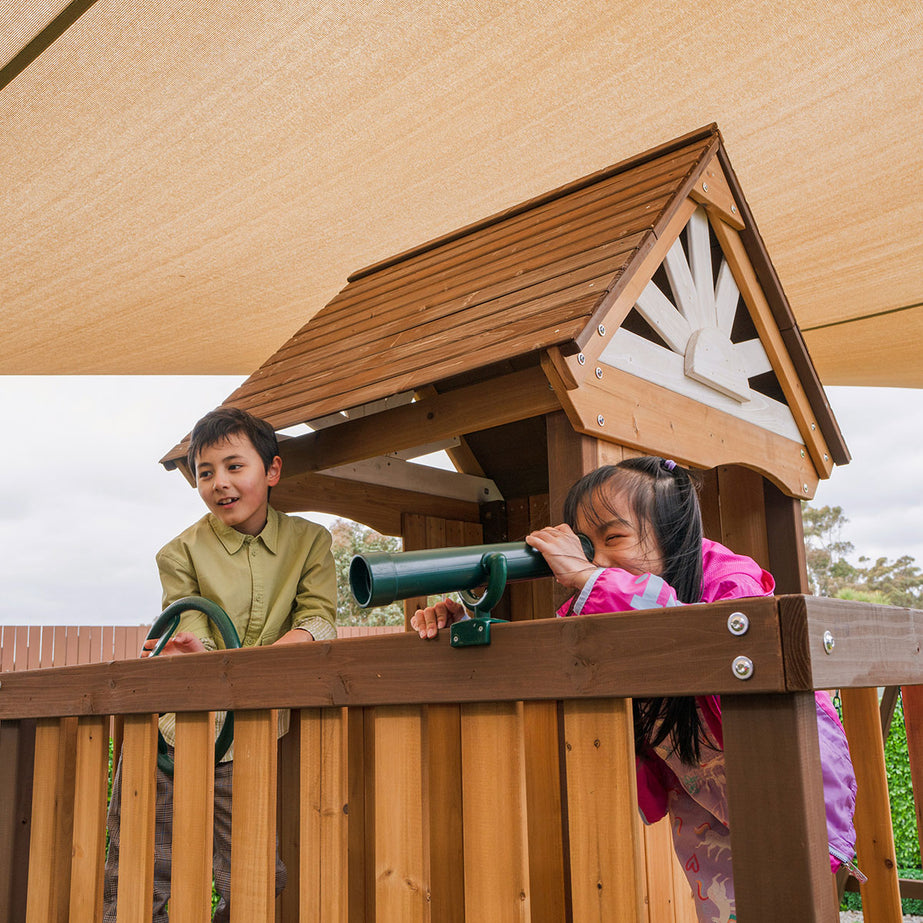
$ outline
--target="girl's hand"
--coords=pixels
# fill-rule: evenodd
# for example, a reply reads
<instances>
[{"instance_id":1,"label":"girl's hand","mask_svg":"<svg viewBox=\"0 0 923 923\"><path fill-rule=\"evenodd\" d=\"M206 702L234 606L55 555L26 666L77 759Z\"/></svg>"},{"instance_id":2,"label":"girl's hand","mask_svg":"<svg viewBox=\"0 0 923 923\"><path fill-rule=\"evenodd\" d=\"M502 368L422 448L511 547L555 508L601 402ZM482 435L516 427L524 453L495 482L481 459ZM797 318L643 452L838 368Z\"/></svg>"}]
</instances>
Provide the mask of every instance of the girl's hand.
<instances>
[{"instance_id":1,"label":"girl's hand","mask_svg":"<svg viewBox=\"0 0 923 923\"><path fill-rule=\"evenodd\" d=\"M412 628L418 632L421 638L426 639L435 638L439 630L464 618L466 613L464 606L454 600L446 598L432 606L416 610L410 622Z\"/></svg>"},{"instance_id":2,"label":"girl's hand","mask_svg":"<svg viewBox=\"0 0 923 923\"><path fill-rule=\"evenodd\" d=\"M200 639L190 632L177 632L165 645L160 655L171 655L201 652L207 650ZM159 639L148 639L144 643L141 657L147 657L156 645Z\"/></svg>"},{"instance_id":3,"label":"girl's hand","mask_svg":"<svg viewBox=\"0 0 923 923\"><path fill-rule=\"evenodd\" d=\"M562 524L558 526L549 527L533 532L526 537L526 542L541 552L552 571L557 582L564 586L579 590L597 569L592 563L588 562L579 538L568 525Z\"/></svg>"}]
</instances>

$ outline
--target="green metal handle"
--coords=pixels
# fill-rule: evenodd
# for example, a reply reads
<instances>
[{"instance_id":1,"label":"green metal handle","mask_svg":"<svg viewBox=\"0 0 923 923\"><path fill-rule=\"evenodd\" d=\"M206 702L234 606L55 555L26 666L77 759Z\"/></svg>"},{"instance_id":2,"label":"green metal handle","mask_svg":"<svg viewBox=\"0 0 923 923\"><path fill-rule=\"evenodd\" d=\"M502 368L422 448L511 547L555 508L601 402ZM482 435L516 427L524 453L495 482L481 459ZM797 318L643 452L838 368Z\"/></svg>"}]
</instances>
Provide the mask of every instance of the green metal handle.
<instances>
[{"instance_id":1,"label":"green metal handle","mask_svg":"<svg viewBox=\"0 0 923 923\"><path fill-rule=\"evenodd\" d=\"M490 553L483 556L481 562L481 566L488 575L487 585L484 591L480 596L476 596L467 589L459 590L459 596L468 608L474 610L476 616L489 616L491 611L501 598L506 586L508 574L508 566L507 559L502 553Z\"/></svg>"},{"instance_id":2,"label":"green metal handle","mask_svg":"<svg viewBox=\"0 0 923 923\"><path fill-rule=\"evenodd\" d=\"M215 603L202 597L192 596L179 599L166 608L151 626L145 640L159 639L149 656L158 656L166 644L176 631L183 613L190 610L202 611L216 627L227 649L236 649L241 647L238 633L225 611ZM215 763L218 764L229 748L233 740L234 732L233 712L228 712L223 726L215 742ZM168 752L168 745L158 729L158 766L168 777L173 778L174 764Z\"/></svg>"}]
</instances>

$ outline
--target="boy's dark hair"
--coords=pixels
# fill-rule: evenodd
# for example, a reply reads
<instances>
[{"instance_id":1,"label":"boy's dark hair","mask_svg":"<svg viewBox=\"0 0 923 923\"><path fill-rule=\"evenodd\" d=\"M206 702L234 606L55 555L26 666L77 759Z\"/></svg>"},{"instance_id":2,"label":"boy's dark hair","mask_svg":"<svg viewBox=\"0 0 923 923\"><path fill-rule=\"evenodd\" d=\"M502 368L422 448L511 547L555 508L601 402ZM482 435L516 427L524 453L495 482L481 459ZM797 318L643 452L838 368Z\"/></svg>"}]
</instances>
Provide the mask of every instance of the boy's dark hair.
<instances>
[{"instance_id":1,"label":"boy's dark hair","mask_svg":"<svg viewBox=\"0 0 923 923\"><path fill-rule=\"evenodd\" d=\"M601 488L620 491L626 499L640 536L648 528L652 528L664 565L662 577L675 591L680 602L696 603L701 601L703 587L703 528L696 486L689 471L668 460L652 456L643 456L596 469L583 477L570 489L564 504L564 519L576 532L578 511L591 522L602 522L605 511L598 508L606 496ZM634 700L635 745L639 754L669 738L674 750L684 763L693 764L699 761L700 743L707 740L692 696Z\"/></svg>"},{"instance_id":2,"label":"boy's dark hair","mask_svg":"<svg viewBox=\"0 0 923 923\"><path fill-rule=\"evenodd\" d=\"M197 457L203 449L223 441L233 435L243 434L247 437L259 455L267 472L273 460L279 453L277 437L273 427L266 421L238 408L230 407L221 407L206 414L193 426L187 457L187 462L191 472L195 475Z\"/></svg>"}]
</instances>

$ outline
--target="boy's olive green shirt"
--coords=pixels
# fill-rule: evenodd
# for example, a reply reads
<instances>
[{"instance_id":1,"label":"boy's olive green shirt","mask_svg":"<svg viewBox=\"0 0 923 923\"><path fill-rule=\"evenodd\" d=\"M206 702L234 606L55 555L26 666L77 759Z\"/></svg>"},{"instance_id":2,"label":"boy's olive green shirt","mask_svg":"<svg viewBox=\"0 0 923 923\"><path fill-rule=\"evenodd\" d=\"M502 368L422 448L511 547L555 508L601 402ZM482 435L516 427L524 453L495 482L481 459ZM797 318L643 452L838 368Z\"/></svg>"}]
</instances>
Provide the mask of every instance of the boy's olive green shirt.
<instances>
[{"instance_id":1,"label":"boy's olive green shirt","mask_svg":"<svg viewBox=\"0 0 923 923\"><path fill-rule=\"evenodd\" d=\"M211 512L180 534L159 551L156 558L162 586L164 608L184 596L200 596L215 602L228 614L240 637L241 647L270 645L292 628L306 629L316 640L335 639L336 581L330 534L321 526L301 518L287 515L269 507L266 526L258 536L245 535L222 523ZM210 651L225 647L219 633L205 615L192 610L182 616L177 630L193 632ZM165 741L173 745L175 717L171 714L162 716L160 725ZM287 728L287 711L280 732ZM230 749L224 759L233 757Z\"/></svg>"}]
</instances>

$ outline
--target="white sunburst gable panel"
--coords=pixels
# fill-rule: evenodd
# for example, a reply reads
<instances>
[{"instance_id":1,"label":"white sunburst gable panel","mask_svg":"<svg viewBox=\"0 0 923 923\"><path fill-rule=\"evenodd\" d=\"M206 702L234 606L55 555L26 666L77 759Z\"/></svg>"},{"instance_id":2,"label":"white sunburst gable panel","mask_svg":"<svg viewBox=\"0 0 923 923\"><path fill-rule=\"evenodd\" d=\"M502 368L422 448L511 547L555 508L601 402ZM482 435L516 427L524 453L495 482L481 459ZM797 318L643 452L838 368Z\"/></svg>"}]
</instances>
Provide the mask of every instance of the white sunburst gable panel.
<instances>
[{"instance_id":1,"label":"white sunburst gable panel","mask_svg":"<svg viewBox=\"0 0 923 923\"><path fill-rule=\"evenodd\" d=\"M763 345L757 337L750 340L735 344L733 348L736 357L744 369L746 376L750 378L772 371L772 365Z\"/></svg>"},{"instance_id":2,"label":"white sunburst gable panel","mask_svg":"<svg viewBox=\"0 0 923 923\"><path fill-rule=\"evenodd\" d=\"M698 329L707 325L708 319L702 316L701 305L695 282L680 239L678 237L667 253L663 263L677 307L693 329Z\"/></svg>"},{"instance_id":3,"label":"white sunburst gable panel","mask_svg":"<svg viewBox=\"0 0 923 923\"><path fill-rule=\"evenodd\" d=\"M793 416L787 405L754 391L750 391L750 399L744 404L685 375L684 357L620 327L600 355L599 362L623 371L713 408L797 442L803 441Z\"/></svg>"},{"instance_id":4,"label":"white sunburst gable panel","mask_svg":"<svg viewBox=\"0 0 923 923\"><path fill-rule=\"evenodd\" d=\"M674 352L682 354L692 333L692 328L684 316L678 312L674 305L652 280L645 287L636 301L636 306L640 314Z\"/></svg>"},{"instance_id":5,"label":"white sunburst gable panel","mask_svg":"<svg viewBox=\"0 0 923 923\"><path fill-rule=\"evenodd\" d=\"M687 225L687 233L689 253L689 266L699 301L699 311L703 326L712 326L716 324L716 310L711 251L711 235L707 216L704 209L700 207L692 215Z\"/></svg>"}]
</instances>

